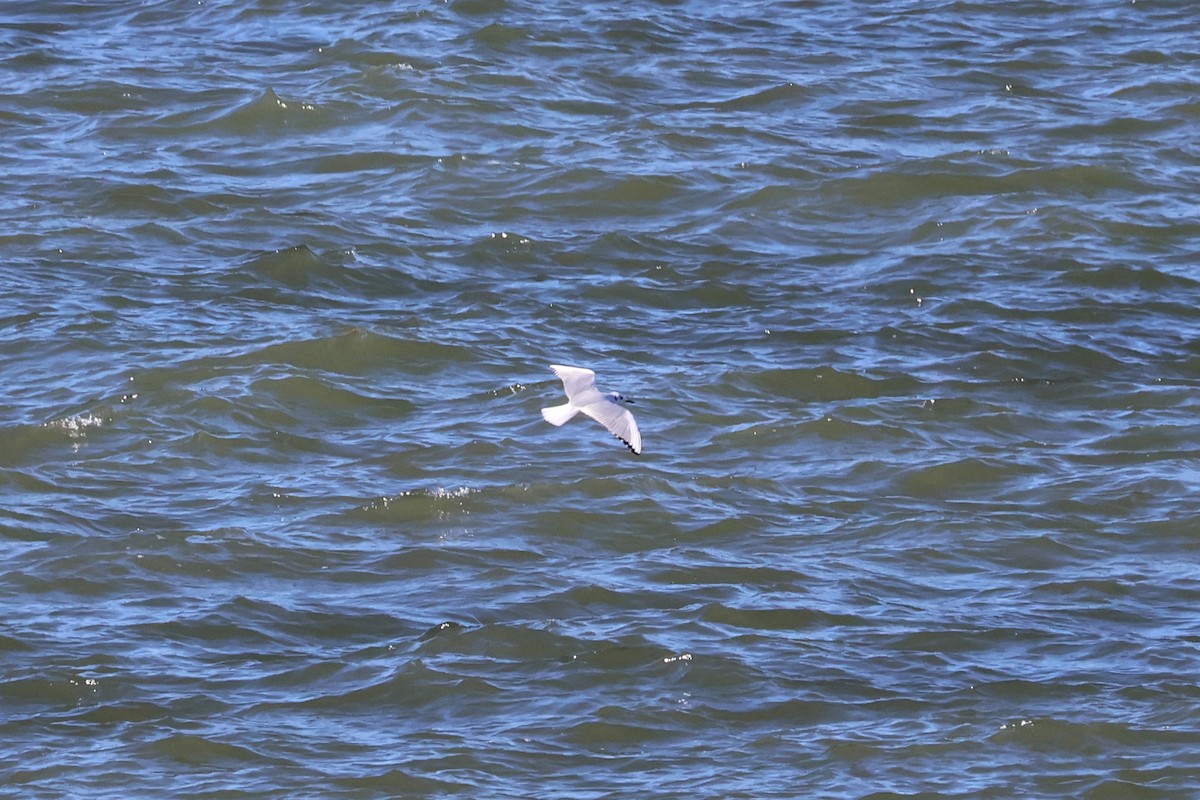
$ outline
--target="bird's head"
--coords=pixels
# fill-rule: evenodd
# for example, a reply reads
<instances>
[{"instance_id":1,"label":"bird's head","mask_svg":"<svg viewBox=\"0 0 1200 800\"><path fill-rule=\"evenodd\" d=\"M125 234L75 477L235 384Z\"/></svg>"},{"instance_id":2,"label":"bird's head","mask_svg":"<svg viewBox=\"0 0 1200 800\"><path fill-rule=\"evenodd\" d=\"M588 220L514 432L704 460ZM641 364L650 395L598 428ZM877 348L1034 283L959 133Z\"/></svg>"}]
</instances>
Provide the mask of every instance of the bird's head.
<instances>
[{"instance_id":1,"label":"bird's head","mask_svg":"<svg viewBox=\"0 0 1200 800\"><path fill-rule=\"evenodd\" d=\"M608 392L606 396L616 403L628 403L633 404L635 401L626 397L619 392L614 391L612 392Z\"/></svg>"}]
</instances>

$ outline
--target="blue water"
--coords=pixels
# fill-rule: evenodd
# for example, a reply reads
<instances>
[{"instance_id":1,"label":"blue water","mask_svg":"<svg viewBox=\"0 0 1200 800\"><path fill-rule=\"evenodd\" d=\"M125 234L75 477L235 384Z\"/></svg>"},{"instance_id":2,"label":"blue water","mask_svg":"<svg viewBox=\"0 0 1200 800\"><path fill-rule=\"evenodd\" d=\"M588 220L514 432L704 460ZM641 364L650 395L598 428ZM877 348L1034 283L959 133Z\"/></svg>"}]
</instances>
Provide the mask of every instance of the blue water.
<instances>
[{"instance_id":1,"label":"blue water","mask_svg":"<svg viewBox=\"0 0 1200 800\"><path fill-rule=\"evenodd\" d=\"M532 4L517 0L361 4L4 2L0 14L0 788L10 797L214 797L1191 798L1200 794L1200 573L1195 496L1200 488L1199 21L1193 2L821 3ZM640 458L584 417L555 429L538 412L564 400L549 363L580 364L632 399L645 444Z\"/></svg>"}]
</instances>

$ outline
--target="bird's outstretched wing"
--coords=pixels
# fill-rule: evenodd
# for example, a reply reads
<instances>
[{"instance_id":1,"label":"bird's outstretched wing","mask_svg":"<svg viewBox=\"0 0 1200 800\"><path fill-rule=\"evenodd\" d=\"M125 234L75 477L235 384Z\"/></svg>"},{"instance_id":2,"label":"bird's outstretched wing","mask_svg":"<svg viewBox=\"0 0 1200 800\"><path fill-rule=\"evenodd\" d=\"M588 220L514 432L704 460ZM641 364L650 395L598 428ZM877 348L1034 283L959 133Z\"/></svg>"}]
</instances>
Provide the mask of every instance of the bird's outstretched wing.
<instances>
[{"instance_id":1,"label":"bird's outstretched wing","mask_svg":"<svg viewBox=\"0 0 1200 800\"><path fill-rule=\"evenodd\" d=\"M629 410L606 398L602 401L582 406L579 410L604 425L609 431L623 442L635 454L640 455L642 451L642 442L641 435L633 415Z\"/></svg>"},{"instance_id":2,"label":"bird's outstretched wing","mask_svg":"<svg viewBox=\"0 0 1200 800\"><path fill-rule=\"evenodd\" d=\"M549 365L555 374L562 380L567 397L571 398L595 386L595 372L589 369L560 365Z\"/></svg>"}]
</instances>

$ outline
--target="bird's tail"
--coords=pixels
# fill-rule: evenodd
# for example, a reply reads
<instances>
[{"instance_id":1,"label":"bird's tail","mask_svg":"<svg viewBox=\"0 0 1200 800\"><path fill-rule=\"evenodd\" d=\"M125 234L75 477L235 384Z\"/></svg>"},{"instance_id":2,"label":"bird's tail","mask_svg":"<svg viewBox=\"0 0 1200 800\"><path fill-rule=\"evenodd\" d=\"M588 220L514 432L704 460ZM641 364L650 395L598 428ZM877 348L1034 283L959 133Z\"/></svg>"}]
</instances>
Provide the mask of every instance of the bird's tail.
<instances>
[{"instance_id":1,"label":"bird's tail","mask_svg":"<svg viewBox=\"0 0 1200 800\"><path fill-rule=\"evenodd\" d=\"M556 426L561 426L571 419L578 413L578 409L574 407L570 402L562 405L544 408L541 409L541 414L546 421Z\"/></svg>"}]
</instances>

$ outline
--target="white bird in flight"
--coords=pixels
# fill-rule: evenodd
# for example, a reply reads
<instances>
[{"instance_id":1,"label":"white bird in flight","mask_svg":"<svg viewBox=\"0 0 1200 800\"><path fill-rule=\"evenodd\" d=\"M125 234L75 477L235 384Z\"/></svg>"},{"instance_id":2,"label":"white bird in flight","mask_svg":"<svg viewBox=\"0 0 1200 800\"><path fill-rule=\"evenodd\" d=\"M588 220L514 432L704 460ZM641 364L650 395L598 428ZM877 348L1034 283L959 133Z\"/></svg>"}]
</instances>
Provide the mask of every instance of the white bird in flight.
<instances>
[{"instance_id":1,"label":"white bird in flight","mask_svg":"<svg viewBox=\"0 0 1200 800\"><path fill-rule=\"evenodd\" d=\"M546 421L556 426L561 426L581 412L602 424L635 454L640 455L642 451L641 435L632 413L620 404L624 402L633 403L618 392L601 393L595 386L595 372L589 369L559 365L550 365L550 369L562 380L568 400L566 404L541 409L541 413Z\"/></svg>"}]
</instances>

